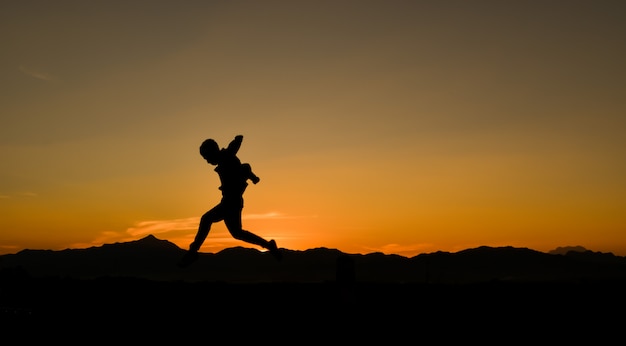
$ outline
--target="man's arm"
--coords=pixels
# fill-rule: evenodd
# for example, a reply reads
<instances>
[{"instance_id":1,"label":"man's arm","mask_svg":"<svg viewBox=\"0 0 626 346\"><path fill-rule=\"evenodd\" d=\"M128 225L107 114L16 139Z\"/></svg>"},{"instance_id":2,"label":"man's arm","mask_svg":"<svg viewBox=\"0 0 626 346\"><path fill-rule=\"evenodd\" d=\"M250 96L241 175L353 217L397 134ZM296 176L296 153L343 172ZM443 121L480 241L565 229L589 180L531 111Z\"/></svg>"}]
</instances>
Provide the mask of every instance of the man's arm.
<instances>
[{"instance_id":1,"label":"man's arm","mask_svg":"<svg viewBox=\"0 0 626 346\"><path fill-rule=\"evenodd\" d=\"M242 135L237 135L229 144L227 148L227 150L233 154L233 155L237 153L242 143L243 137Z\"/></svg>"}]
</instances>

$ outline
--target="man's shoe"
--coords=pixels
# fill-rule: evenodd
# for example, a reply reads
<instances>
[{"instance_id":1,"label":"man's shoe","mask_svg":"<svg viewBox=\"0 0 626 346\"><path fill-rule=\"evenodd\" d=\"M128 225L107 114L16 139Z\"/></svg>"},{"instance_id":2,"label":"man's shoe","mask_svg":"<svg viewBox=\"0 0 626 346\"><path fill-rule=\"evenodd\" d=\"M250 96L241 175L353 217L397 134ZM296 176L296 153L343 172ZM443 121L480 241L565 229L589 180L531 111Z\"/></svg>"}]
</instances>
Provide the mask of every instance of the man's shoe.
<instances>
[{"instance_id":1,"label":"man's shoe","mask_svg":"<svg viewBox=\"0 0 626 346\"><path fill-rule=\"evenodd\" d=\"M279 248L278 248L276 243L273 239L269 241L269 251L276 259L280 261L282 258L282 253Z\"/></svg>"}]
</instances>

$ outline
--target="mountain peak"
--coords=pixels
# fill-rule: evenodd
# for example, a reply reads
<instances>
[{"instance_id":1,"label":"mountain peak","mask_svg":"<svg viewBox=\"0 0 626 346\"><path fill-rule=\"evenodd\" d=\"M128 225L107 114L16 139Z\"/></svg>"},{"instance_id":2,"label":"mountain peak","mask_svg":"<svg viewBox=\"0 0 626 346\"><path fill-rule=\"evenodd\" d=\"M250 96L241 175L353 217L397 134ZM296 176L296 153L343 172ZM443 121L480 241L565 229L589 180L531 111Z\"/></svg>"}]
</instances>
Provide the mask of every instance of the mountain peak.
<instances>
[{"instance_id":1,"label":"mountain peak","mask_svg":"<svg viewBox=\"0 0 626 346\"><path fill-rule=\"evenodd\" d=\"M143 238L139 239L139 241L144 242L149 242L158 241L162 241L154 236L155 235L149 234Z\"/></svg>"},{"instance_id":2,"label":"mountain peak","mask_svg":"<svg viewBox=\"0 0 626 346\"><path fill-rule=\"evenodd\" d=\"M150 234L146 236L137 240L132 241L123 243L107 244L103 246L112 247L110 246L119 247L125 247L140 248L146 250L176 249L181 250L178 246L171 242L167 240L159 239L153 235Z\"/></svg>"}]
</instances>

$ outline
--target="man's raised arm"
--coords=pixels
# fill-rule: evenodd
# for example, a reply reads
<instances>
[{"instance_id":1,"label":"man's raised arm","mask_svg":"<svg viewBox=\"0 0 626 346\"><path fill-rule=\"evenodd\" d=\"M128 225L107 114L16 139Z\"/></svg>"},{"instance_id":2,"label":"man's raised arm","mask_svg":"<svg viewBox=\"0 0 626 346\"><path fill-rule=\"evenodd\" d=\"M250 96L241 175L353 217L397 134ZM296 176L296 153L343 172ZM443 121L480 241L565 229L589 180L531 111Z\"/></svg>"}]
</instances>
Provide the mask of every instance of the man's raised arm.
<instances>
[{"instance_id":1,"label":"man's raised arm","mask_svg":"<svg viewBox=\"0 0 626 346\"><path fill-rule=\"evenodd\" d=\"M233 154L236 154L238 151L242 143L243 137L242 135L237 135L229 144L227 148L227 150Z\"/></svg>"}]
</instances>

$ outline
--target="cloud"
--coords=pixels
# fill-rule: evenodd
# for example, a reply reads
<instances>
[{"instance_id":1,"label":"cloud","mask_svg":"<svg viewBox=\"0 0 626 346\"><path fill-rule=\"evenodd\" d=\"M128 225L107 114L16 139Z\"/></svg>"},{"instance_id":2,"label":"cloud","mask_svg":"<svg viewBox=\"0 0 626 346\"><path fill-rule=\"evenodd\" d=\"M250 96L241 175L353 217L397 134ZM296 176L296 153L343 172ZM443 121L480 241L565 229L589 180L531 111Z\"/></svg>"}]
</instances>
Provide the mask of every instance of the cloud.
<instances>
[{"instance_id":1,"label":"cloud","mask_svg":"<svg viewBox=\"0 0 626 346\"><path fill-rule=\"evenodd\" d=\"M287 218L287 216L277 212L267 212L269 213L259 214L243 214L242 219L250 220L267 219L280 219Z\"/></svg>"},{"instance_id":2,"label":"cloud","mask_svg":"<svg viewBox=\"0 0 626 346\"><path fill-rule=\"evenodd\" d=\"M315 215L307 216L293 216L287 215L277 212L267 212L269 213L257 214L246 214L242 215L242 219L249 220L257 220L280 219L286 219L307 218L312 218L316 217Z\"/></svg>"},{"instance_id":3,"label":"cloud","mask_svg":"<svg viewBox=\"0 0 626 346\"><path fill-rule=\"evenodd\" d=\"M2 245L0 245L0 252L4 253L7 252L7 253L9 252L13 253L12 252L20 248L19 246L12 245L8 245L4 244Z\"/></svg>"},{"instance_id":4,"label":"cloud","mask_svg":"<svg viewBox=\"0 0 626 346\"><path fill-rule=\"evenodd\" d=\"M31 77L42 80L46 81L50 81L55 80L53 76L49 74L44 72L38 71L29 67L23 66L25 65L19 65L19 70L23 73Z\"/></svg>"},{"instance_id":5,"label":"cloud","mask_svg":"<svg viewBox=\"0 0 626 346\"><path fill-rule=\"evenodd\" d=\"M180 231L197 230L200 219L200 217L189 217L191 218L186 218L167 220L159 220L143 221L135 223L134 227L129 228L125 231L132 236L137 237L167 233L175 231Z\"/></svg>"},{"instance_id":6,"label":"cloud","mask_svg":"<svg viewBox=\"0 0 626 346\"><path fill-rule=\"evenodd\" d=\"M70 248L84 248L106 244L134 241L149 235L155 235L160 234L159 238L169 238L162 235L169 233L174 233L178 231L190 231L188 236L182 237L183 241L187 241L187 237L194 237L199 221L200 217L185 218L168 220L153 220L136 222L133 226L128 228L124 231L106 231L102 232L95 238L91 241L86 243L76 243L71 245ZM180 236L173 235L175 239L181 238Z\"/></svg>"},{"instance_id":7,"label":"cloud","mask_svg":"<svg viewBox=\"0 0 626 346\"><path fill-rule=\"evenodd\" d=\"M149 235L153 235L160 239L166 239L182 247L186 247L194 239L200 220L200 216L195 217L160 220L148 220L135 222L132 226L123 231L108 231L102 232L99 236L88 243L78 243L70 245L73 248L84 248L119 242L126 242L140 239ZM241 242L233 238L228 232L222 222L220 226L211 227L211 241L206 243L202 248L203 251L216 251L231 246L235 246ZM270 212L261 214L249 214L241 216L243 219L254 220L289 219L304 217L302 216L290 216L277 212Z\"/></svg>"},{"instance_id":8,"label":"cloud","mask_svg":"<svg viewBox=\"0 0 626 346\"><path fill-rule=\"evenodd\" d=\"M135 240L130 237L126 234L122 234L121 232L107 231L101 233L98 237L89 242L83 243L74 243L69 245L69 249L74 249L87 248L95 246L100 246L103 244L108 244L118 242L125 242Z\"/></svg>"}]
</instances>

